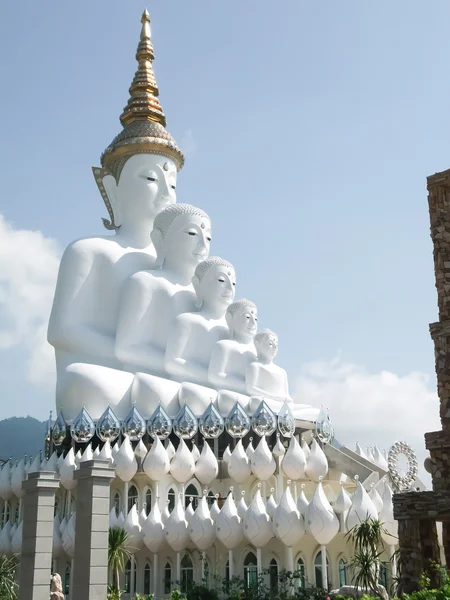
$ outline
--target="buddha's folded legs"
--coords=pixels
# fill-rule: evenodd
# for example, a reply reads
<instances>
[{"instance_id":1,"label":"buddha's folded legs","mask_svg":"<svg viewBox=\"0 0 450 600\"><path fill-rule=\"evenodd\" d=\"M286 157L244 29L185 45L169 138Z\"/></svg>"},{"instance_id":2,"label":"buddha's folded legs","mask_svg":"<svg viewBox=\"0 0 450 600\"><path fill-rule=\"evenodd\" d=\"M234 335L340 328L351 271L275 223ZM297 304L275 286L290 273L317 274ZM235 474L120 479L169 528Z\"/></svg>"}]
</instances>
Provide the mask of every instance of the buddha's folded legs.
<instances>
[{"instance_id":1,"label":"buddha's folded legs","mask_svg":"<svg viewBox=\"0 0 450 600\"><path fill-rule=\"evenodd\" d=\"M144 418L150 417L160 403L170 417L173 418L179 410L180 404L178 399L179 383L156 376L145 373L136 373L131 388L131 403L135 405Z\"/></svg>"},{"instance_id":2,"label":"buddha's folded legs","mask_svg":"<svg viewBox=\"0 0 450 600\"><path fill-rule=\"evenodd\" d=\"M66 421L70 423L79 413L83 405L94 420L98 420L109 405L119 419L124 418L131 408L130 397L130 390L133 379L133 374L107 367L83 363L73 363L58 371L56 391L56 397L57 411L61 411Z\"/></svg>"}]
</instances>

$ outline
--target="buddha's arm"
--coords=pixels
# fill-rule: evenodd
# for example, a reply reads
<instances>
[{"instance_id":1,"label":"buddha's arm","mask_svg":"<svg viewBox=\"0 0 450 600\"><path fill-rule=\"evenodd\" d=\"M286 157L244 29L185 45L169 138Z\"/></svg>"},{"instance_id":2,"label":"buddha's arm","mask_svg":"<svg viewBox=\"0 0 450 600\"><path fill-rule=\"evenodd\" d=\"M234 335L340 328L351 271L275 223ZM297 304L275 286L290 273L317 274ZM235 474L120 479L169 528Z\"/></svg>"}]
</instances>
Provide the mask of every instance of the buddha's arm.
<instances>
[{"instance_id":1,"label":"buddha's arm","mask_svg":"<svg viewBox=\"0 0 450 600\"><path fill-rule=\"evenodd\" d=\"M259 366L257 362L253 362L246 368L246 378L245 376L246 384L247 394L251 396L262 396L267 395L265 391L257 385L258 380L258 376Z\"/></svg>"},{"instance_id":2,"label":"buddha's arm","mask_svg":"<svg viewBox=\"0 0 450 600\"><path fill-rule=\"evenodd\" d=\"M167 372L178 379L182 379L186 377L188 367L187 362L184 356L191 332L191 328L188 323L184 322L183 315L180 317L176 318L167 341L165 354L164 367Z\"/></svg>"},{"instance_id":3,"label":"buddha's arm","mask_svg":"<svg viewBox=\"0 0 450 600\"><path fill-rule=\"evenodd\" d=\"M145 272L140 272L128 278L123 287L121 294L120 304L115 343L115 355L123 363L144 370L151 369L155 353L154 347L146 341L143 335L147 329L145 319L150 307L152 296L151 290L146 279L150 276Z\"/></svg>"},{"instance_id":4,"label":"buddha's arm","mask_svg":"<svg viewBox=\"0 0 450 600\"><path fill-rule=\"evenodd\" d=\"M219 389L224 387L227 376L226 371L227 364L228 362L225 350L220 342L216 343L212 353L208 370L208 379L210 383Z\"/></svg>"},{"instance_id":5,"label":"buddha's arm","mask_svg":"<svg viewBox=\"0 0 450 600\"><path fill-rule=\"evenodd\" d=\"M83 245L82 241L73 244L66 249L61 261L52 309L49 322L48 333L48 342L57 349L72 353L94 355L112 358L113 354L114 342L112 337L97 330L89 323L83 321L84 314L79 299L91 273L94 260L93 256Z\"/></svg>"},{"instance_id":6,"label":"buddha's arm","mask_svg":"<svg viewBox=\"0 0 450 600\"><path fill-rule=\"evenodd\" d=\"M242 389L242 380L232 374L227 372L228 364L227 348L220 342L215 344L210 361L208 372L208 379L210 383L218 389L228 389L228 386L232 386L234 390L237 387Z\"/></svg>"}]
</instances>

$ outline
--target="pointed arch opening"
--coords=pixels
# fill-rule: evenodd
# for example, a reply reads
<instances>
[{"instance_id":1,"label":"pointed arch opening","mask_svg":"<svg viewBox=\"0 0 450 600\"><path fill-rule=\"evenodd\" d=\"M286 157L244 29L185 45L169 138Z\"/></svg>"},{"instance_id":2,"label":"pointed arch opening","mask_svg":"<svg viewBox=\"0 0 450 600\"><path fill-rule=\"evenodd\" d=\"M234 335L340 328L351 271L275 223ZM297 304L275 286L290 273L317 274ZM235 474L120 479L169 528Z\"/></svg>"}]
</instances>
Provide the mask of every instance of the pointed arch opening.
<instances>
[{"instance_id":1,"label":"pointed arch opening","mask_svg":"<svg viewBox=\"0 0 450 600\"><path fill-rule=\"evenodd\" d=\"M144 570L143 592L145 596L149 596L151 592L151 566L149 562L145 563Z\"/></svg>"},{"instance_id":2,"label":"pointed arch opening","mask_svg":"<svg viewBox=\"0 0 450 600\"><path fill-rule=\"evenodd\" d=\"M127 513L130 511L135 504L138 504L138 491L135 485L131 485L128 491L128 494Z\"/></svg>"},{"instance_id":3,"label":"pointed arch opening","mask_svg":"<svg viewBox=\"0 0 450 600\"><path fill-rule=\"evenodd\" d=\"M322 570L322 552L320 549L316 556L314 562L315 581L315 585L319 588L323 589L324 585L324 578ZM331 584L329 560L328 553L326 556L327 574L328 586L332 585Z\"/></svg>"},{"instance_id":4,"label":"pointed arch opening","mask_svg":"<svg viewBox=\"0 0 450 600\"><path fill-rule=\"evenodd\" d=\"M168 560L165 564L164 569L164 594L167 594L166 595L171 593L172 581L172 568L171 564Z\"/></svg>"},{"instance_id":5,"label":"pointed arch opening","mask_svg":"<svg viewBox=\"0 0 450 600\"><path fill-rule=\"evenodd\" d=\"M297 587L300 589L306 589L306 566L305 561L303 557L298 557L296 563L296 575Z\"/></svg>"},{"instance_id":6,"label":"pointed arch opening","mask_svg":"<svg viewBox=\"0 0 450 600\"><path fill-rule=\"evenodd\" d=\"M182 593L187 594L190 590L192 586L194 579L194 567L191 558L188 554L185 554L181 561L181 574L180 589Z\"/></svg>"},{"instance_id":7,"label":"pointed arch opening","mask_svg":"<svg viewBox=\"0 0 450 600\"><path fill-rule=\"evenodd\" d=\"M275 557L270 560L269 567L269 586L272 591L276 591L278 588L278 563Z\"/></svg>"},{"instance_id":8,"label":"pointed arch opening","mask_svg":"<svg viewBox=\"0 0 450 600\"><path fill-rule=\"evenodd\" d=\"M257 586L258 581L257 562L257 558L254 552L248 552L244 560L244 584L247 589L251 587Z\"/></svg>"}]
</instances>

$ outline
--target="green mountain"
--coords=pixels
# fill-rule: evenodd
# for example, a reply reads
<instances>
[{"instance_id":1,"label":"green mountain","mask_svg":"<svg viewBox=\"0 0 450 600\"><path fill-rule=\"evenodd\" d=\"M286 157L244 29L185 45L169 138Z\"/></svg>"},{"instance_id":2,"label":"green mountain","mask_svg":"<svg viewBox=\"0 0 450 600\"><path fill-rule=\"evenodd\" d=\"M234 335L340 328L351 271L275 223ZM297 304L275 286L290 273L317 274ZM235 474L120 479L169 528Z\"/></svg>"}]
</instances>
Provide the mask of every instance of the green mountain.
<instances>
[{"instance_id":1,"label":"green mountain","mask_svg":"<svg viewBox=\"0 0 450 600\"><path fill-rule=\"evenodd\" d=\"M46 423L38 421L38 420L29 416L25 418L13 417L0 421L0 459L8 459L9 457L22 458L25 454L35 456L39 451L44 449L44 439L46 427Z\"/></svg>"}]
</instances>

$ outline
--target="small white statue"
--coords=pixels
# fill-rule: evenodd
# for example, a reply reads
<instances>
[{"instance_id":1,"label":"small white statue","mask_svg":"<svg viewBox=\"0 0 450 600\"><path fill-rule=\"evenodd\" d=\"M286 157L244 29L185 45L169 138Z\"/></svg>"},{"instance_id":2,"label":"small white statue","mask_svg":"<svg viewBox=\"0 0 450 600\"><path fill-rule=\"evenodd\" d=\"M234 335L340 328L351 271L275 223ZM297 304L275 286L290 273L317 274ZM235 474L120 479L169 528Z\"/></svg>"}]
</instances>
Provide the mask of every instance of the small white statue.
<instances>
[{"instance_id":1,"label":"small white statue","mask_svg":"<svg viewBox=\"0 0 450 600\"><path fill-rule=\"evenodd\" d=\"M275 365L273 361L278 352L278 338L276 334L269 329L265 329L255 335L254 341L257 353L257 360L253 361L247 368L246 373L246 384L247 394L252 397L250 402L250 406L252 411L256 409L260 401L264 399L273 410L278 411L281 407L284 401L293 402L289 394L288 379L286 371L279 366Z\"/></svg>"},{"instance_id":2,"label":"small white statue","mask_svg":"<svg viewBox=\"0 0 450 600\"><path fill-rule=\"evenodd\" d=\"M145 372L164 377L166 373L164 361L167 341L172 335L175 318L181 313L191 311L195 308L196 297L192 280L197 265L208 256L211 238L211 225L209 217L202 210L187 204L177 204L167 208L157 216L152 234L157 254L157 263L161 269L150 271L142 271L132 276L124 285L121 296L121 306L117 324L116 345L116 355L129 372Z\"/></svg>"},{"instance_id":3,"label":"small white statue","mask_svg":"<svg viewBox=\"0 0 450 600\"><path fill-rule=\"evenodd\" d=\"M172 378L181 381L187 381L203 385L208 385L208 370L211 354L216 343L229 335L225 314L228 307L234 299L236 280L234 267L227 261L217 257L211 257L197 265L192 282L196 292L196 305L198 310L194 312L186 312L178 316L173 324L167 343L165 361L165 368Z\"/></svg>"},{"instance_id":4,"label":"small white statue","mask_svg":"<svg viewBox=\"0 0 450 600\"><path fill-rule=\"evenodd\" d=\"M241 299L229 305L226 315L226 320L229 328L230 338L217 342L213 350L208 371L209 382L217 389L224 389L244 394L247 393L245 380L246 370L249 364L256 359L256 350L253 340L257 330L257 307L252 301Z\"/></svg>"}]
</instances>

